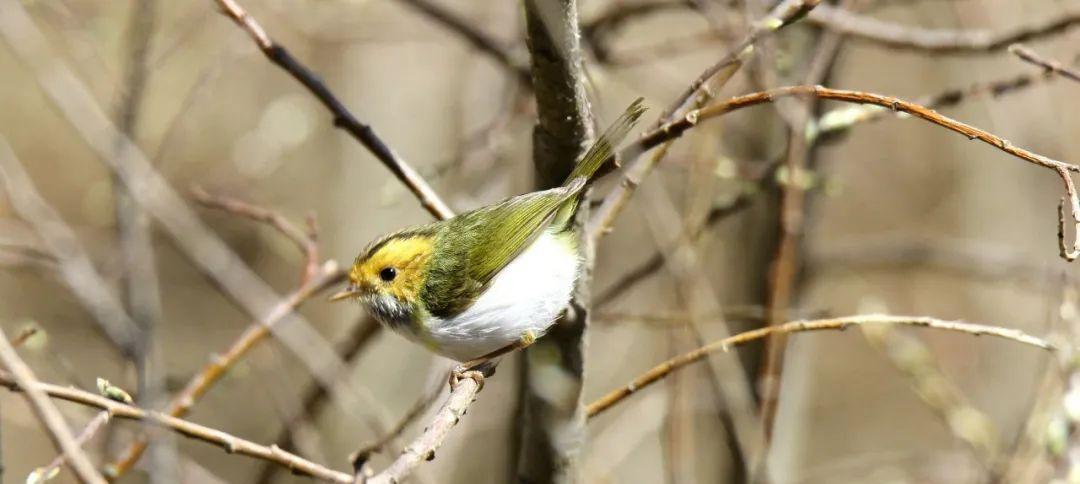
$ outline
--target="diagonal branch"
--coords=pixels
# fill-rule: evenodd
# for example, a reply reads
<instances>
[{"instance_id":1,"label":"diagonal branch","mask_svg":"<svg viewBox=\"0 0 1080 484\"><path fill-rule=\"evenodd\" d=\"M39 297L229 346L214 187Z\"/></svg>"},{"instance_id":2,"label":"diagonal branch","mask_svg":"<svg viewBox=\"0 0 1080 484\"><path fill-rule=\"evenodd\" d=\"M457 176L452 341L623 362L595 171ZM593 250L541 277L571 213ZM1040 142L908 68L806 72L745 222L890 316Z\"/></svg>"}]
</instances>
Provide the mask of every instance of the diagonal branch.
<instances>
[{"instance_id":1,"label":"diagonal branch","mask_svg":"<svg viewBox=\"0 0 1080 484\"><path fill-rule=\"evenodd\" d=\"M992 336L1051 351L1057 351L1056 347L1046 340L1026 334L1020 330L955 321L948 321L922 316L860 315L854 316L808 321L796 321L749 331L716 341L697 349L670 359L641 374L626 385L610 392L588 405L588 413L590 417L596 416L644 388L657 382L675 371L717 352L728 352L731 348L773 335L812 331L837 330L842 331L851 326L878 324L905 325L965 333L976 336Z\"/></svg>"},{"instance_id":2,"label":"diagonal branch","mask_svg":"<svg viewBox=\"0 0 1080 484\"><path fill-rule=\"evenodd\" d=\"M24 395L32 410L47 430L49 436L58 450L62 452L80 481L84 483L97 484L106 484L105 480L96 469L79 445L63 417L45 393L39 386L40 384L24 361L19 357L4 334L0 330L0 361L11 373L5 376L13 383L27 390Z\"/></svg>"},{"instance_id":3,"label":"diagonal branch","mask_svg":"<svg viewBox=\"0 0 1080 484\"><path fill-rule=\"evenodd\" d=\"M716 63L705 70L684 90L658 119L657 126L662 127L669 124L687 111L693 112L714 96L713 92L727 82L754 52L753 47L759 40L797 21L818 6L821 0L785 0L778 5L766 16L753 24L752 28L741 41ZM658 163L659 157L638 157L641 153L656 146L655 144L647 146L639 142L628 146L619 152L618 160L638 160L626 168L621 183L605 196L602 205L592 214L587 227L587 238L594 242L609 232L617 216L624 208L637 187Z\"/></svg>"},{"instance_id":4,"label":"diagonal branch","mask_svg":"<svg viewBox=\"0 0 1080 484\"><path fill-rule=\"evenodd\" d=\"M496 61L510 73L523 87L532 88L532 77L528 67L514 57L506 47L455 13L429 0L399 0L461 37L474 48Z\"/></svg>"},{"instance_id":5,"label":"diagonal branch","mask_svg":"<svg viewBox=\"0 0 1080 484\"><path fill-rule=\"evenodd\" d=\"M1014 44L1009 46L1009 51L1021 59L1027 62L1041 67L1048 73L1054 73L1075 81L1080 82L1080 71L1066 66L1055 60L1044 58L1021 44Z\"/></svg>"},{"instance_id":6,"label":"diagonal branch","mask_svg":"<svg viewBox=\"0 0 1080 484\"><path fill-rule=\"evenodd\" d=\"M306 88L332 113L334 126L344 130L364 146L398 178L416 197L424 208L436 218L445 219L452 216L453 212L418 172L382 141L370 126L359 121L318 77L297 60L282 46L274 42L256 20L234 0L215 0L222 12L247 33L269 60L287 72Z\"/></svg>"}]
</instances>

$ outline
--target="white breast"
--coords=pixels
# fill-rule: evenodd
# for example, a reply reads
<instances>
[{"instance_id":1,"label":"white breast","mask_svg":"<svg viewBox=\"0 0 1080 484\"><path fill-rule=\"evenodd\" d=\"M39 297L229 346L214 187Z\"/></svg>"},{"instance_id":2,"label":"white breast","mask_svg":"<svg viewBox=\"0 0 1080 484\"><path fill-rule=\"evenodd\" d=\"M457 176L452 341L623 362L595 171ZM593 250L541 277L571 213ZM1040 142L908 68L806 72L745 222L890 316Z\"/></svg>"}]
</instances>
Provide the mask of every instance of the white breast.
<instances>
[{"instance_id":1,"label":"white breast","mask_svg":"<svg viewBox=\"0 0 1080 484\"><path fill-rule=\"evenodd\" d=\"M545 232L495 277L489 287L476 302L461 314L448 319L433 318L428 324L427 338L437 352L458 361L465 361L482 356L518 341L526 332L531 331L538 337L545 333L558 318L570 299L579 268L578 252L550 232Z\"/></svg>"}]
</instances>

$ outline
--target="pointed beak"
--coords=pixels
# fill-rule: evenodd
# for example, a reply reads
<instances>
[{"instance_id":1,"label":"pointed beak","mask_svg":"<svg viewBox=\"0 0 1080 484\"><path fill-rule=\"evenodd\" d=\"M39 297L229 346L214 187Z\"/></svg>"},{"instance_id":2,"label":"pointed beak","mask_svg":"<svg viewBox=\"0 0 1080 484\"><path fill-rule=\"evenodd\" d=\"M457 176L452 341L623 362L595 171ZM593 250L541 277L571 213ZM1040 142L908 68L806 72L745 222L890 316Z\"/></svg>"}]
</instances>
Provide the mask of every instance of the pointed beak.
<instances>
[{"instance_id":1,"label":"pointed beak","mask_svg":"<svg viewBox=\"0 0 1080 484\"><path fill-rule=\"evenodd\" d=\"M335 302L356 297L361 293L358 287L350 283L347 287L329 297L329 302Z\"/></svg>"}]
</instances>

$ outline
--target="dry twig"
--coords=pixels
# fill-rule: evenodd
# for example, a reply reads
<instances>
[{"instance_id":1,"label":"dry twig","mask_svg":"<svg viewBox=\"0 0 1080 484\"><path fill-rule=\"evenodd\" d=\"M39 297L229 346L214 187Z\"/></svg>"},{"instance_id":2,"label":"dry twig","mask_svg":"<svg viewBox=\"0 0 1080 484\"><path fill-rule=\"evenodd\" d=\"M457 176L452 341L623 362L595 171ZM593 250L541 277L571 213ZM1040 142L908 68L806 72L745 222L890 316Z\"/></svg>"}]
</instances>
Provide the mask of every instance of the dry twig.
<instances>
[{"instance_id":1,"label":"dry twig","mask_svg":"<svg viewBox=\"0 0 1080 484\"><path fill-rule=\"evenodd\" d=\"M1015 55L1026 62L1042 67L1048 73L1054 73L1075 81L1080 82L1080 71L1070 68L1055 60L1044 58L1021 44L1014 44L1009 46L1009 52Z\"/></svg>"},{"instance_id":2,"label":"dry twig","mask_svg":"<svg viewBox=\"0 0 1080 484\"><path fill-rule=\"evenodd\" d=\"M514 57L507 48L466 20L449 10L428 0L399 0L460 36L475 48L493 59L505 68L523 86L532 88L532 77L528 67Z\"/></svg>"},{"instance_id":3,"label":"dry twig","mask_svg":"<svg viewBox=\"0 0 1080 484\"><path fill-rule=\"evenodd\" d=\"M452 391L447 401L440 409L422 434L410 444L394 462L380 473L368 479L366 484L389 484L401 482L423 461L434 459L436 450L441 446L451 430L460 420L480 389L479 384L475 379L467 378L462 380Z\"/></svg>"},{"instance_id":4,"label":"dry twig","mask_svg":"<svg viewBox=\"0 0 1080 484\"><path fill-rule=\"evenodd\" d=\"M662 127L668 125L686 110L693 112L714 95L711 91L722 86L742 65L753 52L753 45L764 37L800 19L819 4L821 0L786 0L778 5L764 18L755 23L743 39L716 63L704 71L682 92L657 121L657 126ZM643 157L625 169L621 183L605 196L602 204L591 216L586 232L587 237L594 241L607 233L637 187L656 165L659 157ZM618 159L626 160L635 159L640 154L656 145L645 145L639 142L628 146L619 152Z\"/></svg>"},{"instance_id":5,"label":"dry twig","mask_svg":"<svg viewBox=\"0 0 1080 484\"><path fill-rule=\"evenodd\" d=\"M996 52L1012 44L1041 38L1060 33L1080 22L1080 8L1073 4L1063 12L1031 24L998 31L990 30L941 30L902 26L853 13L838 7L823 5L808 15L808 20L827 28L860 39L876 43L890 48L909 49L941 53L963 53L968 54Z\"/></svg>"},{"instance_id":6,"label":"dry twig","mask_svg":"<svg viewBox=\"0 0 1080 484\"><path fill-rule=\"evenodd\" d=\"M1066 191L1073 217L1080 225L1080 203L1068 172L1080 172L1080 166L1053 159L1016 146L1004 138L945 116L923 106L896 98L867 92L833 89L820 86L789 86L735 97L700 109L689 111L682 117L643 134L633 148L644 151L669 141L702 121L747 107L771 102L784 97L811 97L860 104L872 104L914 116L963 135L971 140L978 140L1016 157L1055 172L1066 185ZM1064 216L1059 218L1059 243L1064 259L1071 261L1075 259L1074 255L1080 255L1080 241L1076 242L1073 250L1067 249L1064 239Z\"/></svg>"},{"instance_id":7,"label":"dry twig","mask_svg":"<svg viewBox=\"0 0 1080 484\"><path fill-rule=\"evenodd\" d=\"M102 411L97 414L86 425L76 438L76 444L81 448L91 439L109 422L111 416L108 411ZM47 465L34 470L31 475L38 478L37 482L43 482L59 470L62 465L67 462L66 454L62 454L57 456Z\"/></svg>"},{"instance_id":8,"label":"dry twig","mask_svg":"<svg viewBox=\"0 0 1080 484\"><path fill-rule=\"evenodd\" d=\"M298 474L309 476L332 482L350 484L354 481L351 475L329 469L273 446L263 446L228 433L158 412L149 411L78 389L40 382L24 383L20 382L11 374L0 372L0 384L13 391L39 392L51 397L105 410L113 417L131 420L151 422L185 436L219 446L229 452L274 462Z\"/></svg>"},{"instance_id":9,"label":"dry twig","mask_svg":"<svg viewBox=\"0 0 1080 484\"><path fill-rule=\"evenodd\" d=\"M105 480L97 470L79 445L63 417L39 386L40 384L24 361L20 358L4 334L0 330L0 360L11 373L4 375L10 383L27 389L24 395L31 408L42 424L56 447L65 456L79 480L84 483L105 484Z\"/></svg>"},{"instance_id":10,"label":"dry twig","mask_svg":"<svg viewBox=\"0 0 1080 484\"><path fill-rule=\"evenodd\" d=\"M716 341L697 349L670 359L641 374L626 385L610 392L588 405L588 415L592 417L608 409L633 394L665 377L674 371L700 360L717 351L727 352L734 347L776 334L787 334L810 331L833 330L844 330L851 326L871 324L887 324L916 326L970 334L977 336L993 336L1052 351L1058 349L1047 341L1027 334L1019 330L918 316L866 315L807 321L796 321L749 331Z\"/></svg>"},{"instance_id":11,"label":"dry twig","mask_svg":"<svg viewBox=\"0 0 1080 484\"><path fill-rule=\"evenodd\" d=\"M414 169L378 137L370 126L359 121L318 77L297 60L282 46L272 41L260 24L234 0L215 0L223 13L246 32L270 61L287 72L312 93L333 115L334 126L344 130L363 145L391 171L399 181L407 187L433 216L439 219L445 219L453 216L453 212L449 207Z\"/></svg>"}]
</instances>

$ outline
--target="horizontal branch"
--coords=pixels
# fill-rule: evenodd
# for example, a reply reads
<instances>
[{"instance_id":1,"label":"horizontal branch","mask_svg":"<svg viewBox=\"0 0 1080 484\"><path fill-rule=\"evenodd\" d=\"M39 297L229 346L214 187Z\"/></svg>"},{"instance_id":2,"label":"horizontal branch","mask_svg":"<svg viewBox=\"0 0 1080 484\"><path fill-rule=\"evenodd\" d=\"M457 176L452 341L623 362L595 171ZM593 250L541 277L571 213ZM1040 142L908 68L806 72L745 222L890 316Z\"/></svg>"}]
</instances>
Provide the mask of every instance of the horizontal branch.
<instances>
[{"instance_id":1,"label":"horizontal branch","mask_svg":"<svg viewBox=\"0 0 1080 484\"><path fill-rule=\"evenodd\" d=\"M608 393L588 406L588 416L592 417L608 409L638 391L653 384L679 369L701 360L709 355L718 351L726 352L735 347L776 334L787 334L811 331L838 330L842 331L851 326L874 324L908 325L964 333L976 336L992 336L1047 350L1056 351L1056 347L1047 341L1027 334L1019 330L918 316L864 315L808 321L796 321L749 331L713 342L687 353L672 358L643 373L624 386Z\"/></svg>"},{"instance_id":2,"label":"horizontal branch","mask_svg":"<svg viewBox=\"0 0 1080 484\"><path fill-rule=\"evenodd\" d=\"M933 29L904 26L853 13L838 7L823 5L808 14L808 20L834 31L892 48L947 53L987 53L1001 50L1014 43L1028 41L1058 34L1075 25L1080 24L1080 10L1075 3L1063 12L1031 24L1000 30L955 30Z\"/></svg>"},{"instance_id":3,"label":"horizontal branch","mask_svg":"<svg viewBox=\"0 0 1080 484\"><path fill-rule=\"evenodd\" d=\"M12 375L6 372L0 372L0 384L13 391L28 389L42 392L50 397L104 410L114 417L131 420L152 422L184 436L216 445L231 453L239 454L273 462L285 467L297 474L318 478L325 481L349 484L353 483L353 477L346 473L332 470L288 452L274 446L264 446L213 428L208 427L158 412L149 411L78 389L40 382L25 386L17 381Z\"/></svg>"}]
</instances>

